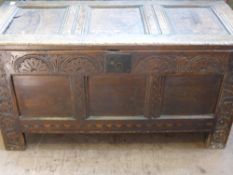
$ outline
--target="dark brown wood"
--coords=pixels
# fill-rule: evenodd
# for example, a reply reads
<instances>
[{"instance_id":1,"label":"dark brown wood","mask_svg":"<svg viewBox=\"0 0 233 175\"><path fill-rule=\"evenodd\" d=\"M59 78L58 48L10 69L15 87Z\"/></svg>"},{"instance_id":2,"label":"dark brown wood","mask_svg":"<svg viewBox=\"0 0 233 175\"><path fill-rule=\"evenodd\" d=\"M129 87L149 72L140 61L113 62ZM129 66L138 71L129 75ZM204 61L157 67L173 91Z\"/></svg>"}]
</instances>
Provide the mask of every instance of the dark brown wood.
<instances>
[{"instance_id":1,"label":"dark brown wood","mask_svg":"<svg viewBox=\"0 0 233 175\"><path fill-rule=\"evenodd\" d=\"M13 84L16 96L18 100L18 109L20 117L38 117L42 116L53 117L60 117L72 116L74 113L74 109L72 108L73 104L73 96L72 91L70 85L70 80L68 76L59 76L33 75L35 76L27 75L17 75L12 77Z\"/></svg>"},{"instance_id":2,"label":"dark brown wood","mask_svg":"<svg viewBox=\"0 0 233 175\"><path fill-rule=\"evenodd\" d=\"M19 123L19 119L16 111L16 107L13 95L12 94L12 90L10 85L11 81L10 78L4 68L4 59L3 59L6 55L2 53L0 53L0 122L1 130L6 150L21 150L25 149L25 140L24 135L21 130Z\"/></svg>"},{"instance_id":3,"label":"dark brown wood","mask_svg":"<svg viewBox=\"0 0 233 175\"><path fill-rule=\"evenodd\" d=\"M222 76L217 75L213 75L180 75L176 76L174 75L166 77L164 91L162 114L167 115L191 115L206 114L210 114L214 113L217 102L218 96L217 94L219 93L222 80Z\"/></svg>"},{"instance_id":4,"label":"dark brown wood","mask_svg":"<svg viewBox=\"0 0 233 175\"><path fill-rule=\"evenodd\" d=\"M132 75L124 74L122 75L107 75L93 76L88 79L88 89L89 115L92 116L127 116L144 115L144 103L146 87L146 76L142 75Z\"/></svg>"},{"instance_id":5,"label":"dark brown wood","mask_svg":"<svg viewBox=\"0 0 233 175\"><path fill-rule=\"evenodd\" d=\"M184 119L180 120L168 119L163 120L161 119L149 121L147 120L116 120L112 121L106 120L98 120L76 121L59 121L49 120L45 121L39 120L21 120L22 131L28 133L141 133L139 132L146 133L150 133L173 132L211 132L214 125L214 119L210 117L203 118L189 119Z\"/></svg>"},{"instance_id":6,"label":"dark brown wood","mask_svg":"<svg viewBox=\"0 0 233 175\"><path fill-rule=\"evenodd\" d=\"M110 2L40 2L8 3L0 9L0 15L4 16L0 21L0 123L6 149L13 150L21 150L25 148L24 133L122 133L195 132L204 132L208 134L207 145L212 148L223 148L226 144L233 118L233 22L233 15L224 2L193 2L187 3L179 2L155 1L141 2L127 1L117 4ZM41 24L37 24L40 16ZM50 23L47 19L53 19ZM202 17L203 13L206 18Z\"/></svg>"},{"instance_id":7,"label":"dark brown wood","mask_svg":"<svg viewBox=\"0 0 233 175\"><path fill-rule=\"evenodd\" d=\"M34 54L26 54L23 52L2 52L2 66L3 77L11 77L10 82L12 89L12 96L1 87L1 91L16 99L15 102L16 112L15 116L20 118L20 123L13 126L13 129L19 128L17 135L22 132L45 133L55 132L56 133L70 132L81 133L103 133L110 132L114 133L127 132L182 132L186 131L201 132L211 132L214 128L214 116L218 98L222 90L222 86L226 81L225 75L228 75L229 69L231 65L229 52L214 53L206 52L197 53L184 51L179 53L170 51L169 53L160 52L128 50L127 52L133 54L131 72L127 74L123 73L104 73L103 68L106 60L98 58L98 55L106 55L98 51L89 53L87 52L74 52L68 54L61 52L56 52L47 53L35 51ZM203 63L206 67L200 68ZM16 146L19 141L15 141ZM88 59L91 55L92 59ZM33 64L29 61L33 60Z\"/></svg>"},{"instance_id":8,"label":"dark brown wood","mask_svg":"<svg viewBox=\"0 0 233 175\"><path fill-rule=\"evenodd\" d=\"M233 61L233 54L231 54L231 56L229 60L229 72L225 75L224 79L225 78L222 86L222 90L220 95L218 104L215 112L216 116L216 122L215 127L213 132L208 135L207 141L207 145L211 148L224 148L226 145L233 121L233 69L232 65Z\"/></svg>"}]
</instances>

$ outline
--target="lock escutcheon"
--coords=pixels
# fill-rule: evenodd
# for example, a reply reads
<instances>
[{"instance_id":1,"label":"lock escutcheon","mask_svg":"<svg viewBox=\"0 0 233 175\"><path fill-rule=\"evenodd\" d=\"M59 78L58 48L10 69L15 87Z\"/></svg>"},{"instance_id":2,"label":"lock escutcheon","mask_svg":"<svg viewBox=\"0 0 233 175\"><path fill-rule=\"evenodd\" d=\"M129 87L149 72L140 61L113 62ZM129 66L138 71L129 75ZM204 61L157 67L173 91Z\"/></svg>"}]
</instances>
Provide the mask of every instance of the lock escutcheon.
<instances>
[{"instance_id":1,"label":"lock escutcheon","mask_svg":"<svg viewBox=\"0 0 233 175\"><path fill-rule=\"evenodd\" d=\"M131 70L131 61L132 55L128 53L114 52L109 52L111 53L107 53L105 57L105 72L110 73L129 73Z\"/></svg>"}]
</instances>

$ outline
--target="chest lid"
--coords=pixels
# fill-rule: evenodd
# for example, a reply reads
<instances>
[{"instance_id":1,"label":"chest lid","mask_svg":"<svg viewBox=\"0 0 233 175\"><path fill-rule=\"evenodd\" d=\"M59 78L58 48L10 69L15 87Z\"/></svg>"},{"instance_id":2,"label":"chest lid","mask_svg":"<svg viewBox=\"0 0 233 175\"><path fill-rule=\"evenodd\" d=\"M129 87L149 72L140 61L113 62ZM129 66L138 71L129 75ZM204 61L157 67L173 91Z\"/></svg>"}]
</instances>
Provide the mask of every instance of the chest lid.
<instances>
[{"instance_id":1,"label":"chest lid","mask_svg":"<svg viewBox=\"0 0 233 175\"><path fill-rule=\"evenodd\" d=\"M153 1L52 1L5 2L0 9L0 45L20 43L29 44L102 44L185 44L233 44L233 12L224 1L174 1L161 1L155 0Z\"/></svg>"}]
</instances>

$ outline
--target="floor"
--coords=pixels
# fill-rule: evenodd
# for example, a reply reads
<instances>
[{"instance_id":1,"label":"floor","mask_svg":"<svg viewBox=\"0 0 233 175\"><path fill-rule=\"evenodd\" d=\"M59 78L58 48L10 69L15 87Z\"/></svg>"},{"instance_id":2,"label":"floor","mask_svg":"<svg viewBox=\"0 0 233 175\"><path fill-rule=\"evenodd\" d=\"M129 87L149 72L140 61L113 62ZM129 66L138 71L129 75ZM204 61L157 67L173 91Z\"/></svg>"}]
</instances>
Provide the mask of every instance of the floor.
<instances>
[{"instance_id":1,"label":"floor","mask_svg":"<svg viewBox=\"0 0 233 175\"><path fill-rule=\"evenodd\" d=\"M148 135L62 135L32 135L28 136L28 147L26 151L10 151L0 150L0 172L6 175L232 175L233 169L233 130L227 146L225 150L217 150L205 149L203 142L204 134L174 134L158 135L154 134Z\"/></svg>"}]
</instances>

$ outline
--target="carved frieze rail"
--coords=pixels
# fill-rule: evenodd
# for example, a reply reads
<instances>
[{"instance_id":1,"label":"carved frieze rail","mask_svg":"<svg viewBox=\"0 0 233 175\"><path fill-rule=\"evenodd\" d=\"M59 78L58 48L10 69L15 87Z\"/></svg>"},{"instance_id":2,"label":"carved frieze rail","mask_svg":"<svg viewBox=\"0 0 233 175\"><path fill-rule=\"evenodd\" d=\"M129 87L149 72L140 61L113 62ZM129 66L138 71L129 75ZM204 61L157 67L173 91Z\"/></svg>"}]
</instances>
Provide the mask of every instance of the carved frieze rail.
<instances>
[{"instance_id":1,"label":"carved frieze rail","mask_svg":"<svg viewBox=\"0 0 233 175\"><path fill-rule=\"evenodd\" d=\"M140 58L135 64L132 72L139 73L145 72L150 74L153 73L159 73L163 75L165 74L180 73L213 73L217 74L218 73L222 74L226 72L228 67L228 60L229 54L213 55L198 55L198 54L193 56L177 55L166 55L168 56L160 55L156 56L156 54L154 55Z\"/></svg>"},{"instance_id":2,"label":"carved frieze rail","mask_svg":"<svg viewBox=\"0 0 233 175\"><path fill-rule=\"evenodd\" d=\"M52 55L34 54L30 54L20 57L13 55L12 56L12 62L14 69L15 73L66 73L73 74L77 73L82 75L85 74L97 73L102 71L102 68L98 61L98 59L95 59L89 56L84 55L84 56L80 55L76 56L72 55Z\"/></svg>"}]
</instances>

